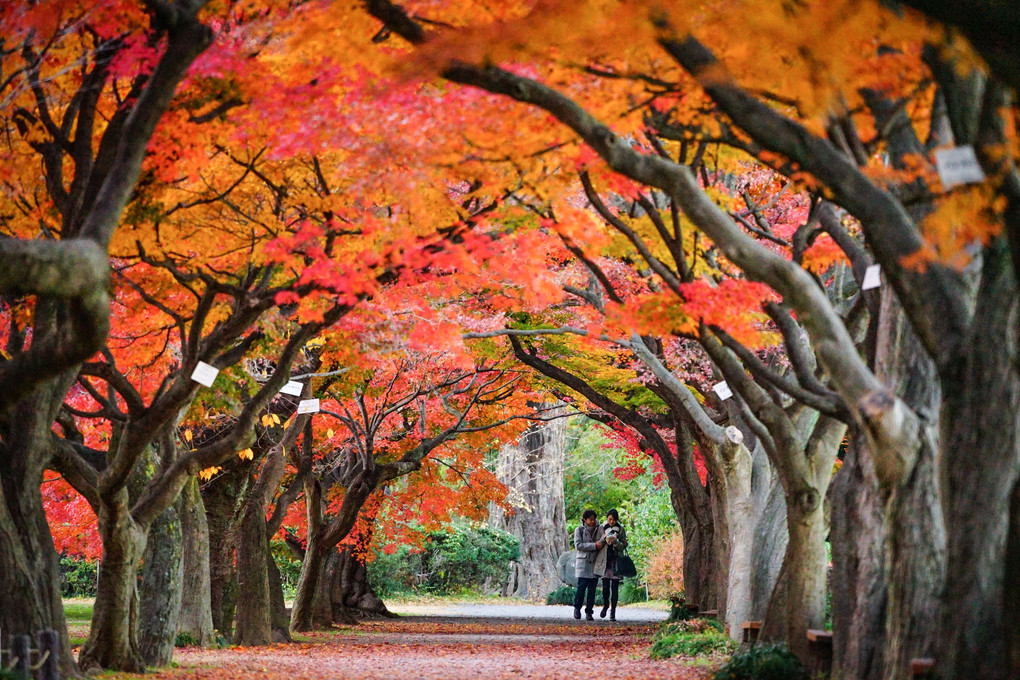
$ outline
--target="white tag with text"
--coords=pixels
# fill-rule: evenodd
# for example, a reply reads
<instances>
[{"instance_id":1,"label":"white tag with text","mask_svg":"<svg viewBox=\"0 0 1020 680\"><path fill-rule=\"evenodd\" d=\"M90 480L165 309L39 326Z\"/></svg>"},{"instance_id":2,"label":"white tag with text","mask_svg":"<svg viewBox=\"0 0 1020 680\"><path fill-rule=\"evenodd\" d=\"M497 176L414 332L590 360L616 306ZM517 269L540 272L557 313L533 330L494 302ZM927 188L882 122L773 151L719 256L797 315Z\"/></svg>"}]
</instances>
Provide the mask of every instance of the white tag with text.
<instances>
[{"instance_id":1,"label":"white tag with text","mask_svg":"<svg viewBox=\"0 0 1020 680\"><path fill-rule=\"evenodd\" d=\"M976 183L984 181L986 177L978 161L973 147L969 145L954 148L935 150L936 168L943 185L947 190L955 186L972 183Z\"/></svg>"},{"instance_id":2,"label":"white tag with text","mask_svg":"<svg viewBox=\"0 0 1020 680\"><path fill-rule=\"evenodd\" d=\"M220 370L200 360L191 375L191 379L196 382L207 387L211 387Z\"/></svg>"},{"instance_id":3,"label":"white tag with text","mask_svg":"<svg viewBox=\"0 0 1020 680\"><path fill-rule=\"evenodd\" d=\"M320 412L319 398L315 398L313 399L305 399L300 401L298 405L297 412L299 414L308 414Z\"/></svg>"}]
</instances>

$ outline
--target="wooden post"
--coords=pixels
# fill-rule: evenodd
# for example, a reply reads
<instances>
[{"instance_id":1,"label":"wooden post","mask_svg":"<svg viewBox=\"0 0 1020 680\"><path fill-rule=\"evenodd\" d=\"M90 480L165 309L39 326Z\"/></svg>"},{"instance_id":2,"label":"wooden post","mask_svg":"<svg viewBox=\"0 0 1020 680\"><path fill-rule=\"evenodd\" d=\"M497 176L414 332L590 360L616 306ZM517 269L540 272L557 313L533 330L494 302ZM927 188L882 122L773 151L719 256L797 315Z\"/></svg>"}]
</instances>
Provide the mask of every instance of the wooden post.
<instances>
[{"instance_id":1,"label":"wooden post","mask_svg":"<svg viewBox=\"0 0 1020 680\"><path fill-rule=\"evenodd\" d=\"M37 645L39 652L40 664L38 678L40 680L60 680L59 661L59 637L56 631L50 630L42 630L37 635Z\"/></svg>"},{"instance_id":2,"label":"wooden post","mask_svg":"<svg viewBox=\"0 0 1020 680\"><path fill-rule=\"evenodd\" d=\"M31 676L31 638L27 635L17 635L11 637L11 655L13 663L12 670L15 678L21 677L24 680L30 680Z\"/></svg>"}]
</instances>

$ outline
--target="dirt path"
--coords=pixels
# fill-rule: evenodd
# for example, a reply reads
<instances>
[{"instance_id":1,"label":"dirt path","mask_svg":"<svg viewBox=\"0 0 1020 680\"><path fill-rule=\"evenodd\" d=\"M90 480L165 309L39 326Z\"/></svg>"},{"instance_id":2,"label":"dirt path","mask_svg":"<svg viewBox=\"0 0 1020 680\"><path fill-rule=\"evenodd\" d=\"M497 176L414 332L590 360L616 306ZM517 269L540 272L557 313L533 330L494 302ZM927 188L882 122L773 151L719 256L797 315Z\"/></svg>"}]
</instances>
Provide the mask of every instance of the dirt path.
<instances>
[{"instance_id":1,"label":"dirt path","mask_svg":"<svg viewBox=\"0 0 1020 680\"><path fill-rule=\"evenodd\" d=\"M175 655L176 668L161 669L144 676L117 675L112 677L175 680L181 678L224 679L287 678L291 680L393 680L402 678L484 680L519 678L550 680L612 677L616 680L656 680L663 679L700 680L710 677L709 670L675 661L653 661L648 658L649 639L663 613L640 614L633 609L627 621L573 621L569 607L520 609L500 612L503 606L476 605L456 607L439 607L425 615L406 615L394 620L368 621L356 626L310 634L299 643L259 648L210 650L181 648ZM407 613L407 607L396 609Z\"/></svg>"}]
</instances>

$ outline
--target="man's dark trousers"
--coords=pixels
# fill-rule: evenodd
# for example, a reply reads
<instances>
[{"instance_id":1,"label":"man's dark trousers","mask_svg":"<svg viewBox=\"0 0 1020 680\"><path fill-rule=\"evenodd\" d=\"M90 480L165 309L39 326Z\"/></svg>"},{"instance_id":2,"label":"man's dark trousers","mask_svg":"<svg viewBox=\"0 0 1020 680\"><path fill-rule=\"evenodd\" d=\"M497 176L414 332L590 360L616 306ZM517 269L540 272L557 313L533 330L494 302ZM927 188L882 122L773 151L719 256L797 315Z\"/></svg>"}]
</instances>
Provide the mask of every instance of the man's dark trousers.
<instances>
[{"instance_id":1,"label":"man's dark trousers","mask_svg":"<svg viewBox=\"0 0 1020 680\"><path fill-rule=\"evenodd\" d=\"M578 585L575 593L574 602L574 607L575 611L580 610L583 602L586 606L585 613L589 615L593 613L597 587L599 579L596 577L591 578L577 577Z\"/></svg>"}]
</instances>

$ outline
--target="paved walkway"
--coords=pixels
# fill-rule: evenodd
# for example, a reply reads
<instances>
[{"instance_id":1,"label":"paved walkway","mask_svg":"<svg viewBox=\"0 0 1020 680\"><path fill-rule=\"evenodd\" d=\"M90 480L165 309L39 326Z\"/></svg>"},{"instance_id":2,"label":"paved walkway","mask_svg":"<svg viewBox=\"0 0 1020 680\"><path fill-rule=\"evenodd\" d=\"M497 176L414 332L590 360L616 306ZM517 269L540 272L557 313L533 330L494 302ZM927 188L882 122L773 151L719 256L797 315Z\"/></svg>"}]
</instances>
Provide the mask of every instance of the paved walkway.
<instances>
[{"instance_id":1,"label":"paved walkway","mask_svg":"<svg viewBox=\"0 0 1020 680\"><path fill-rule=\"evenodd\" d=\"M463 621L467 619L486 620L495 622L502 621L521 623L526 621L556 623L572 622L578 625L613 624L607 619L599 619L600 606L595 608L595 622L589 622L585 620L577 621L573 620L573 607L566 605L509 604L496 603L494 604L448 604L426 605L398 604L388 607L394 612L404 617L421 618L426 617L430 621ZM618 606L616 613L618 624L640 624L659 623L667 618L668 613L662 610L638 605Z\"/></svg>"}]
</instances>

